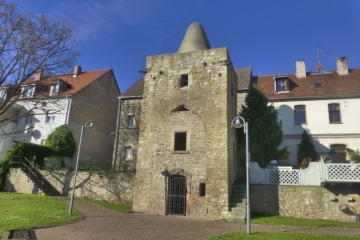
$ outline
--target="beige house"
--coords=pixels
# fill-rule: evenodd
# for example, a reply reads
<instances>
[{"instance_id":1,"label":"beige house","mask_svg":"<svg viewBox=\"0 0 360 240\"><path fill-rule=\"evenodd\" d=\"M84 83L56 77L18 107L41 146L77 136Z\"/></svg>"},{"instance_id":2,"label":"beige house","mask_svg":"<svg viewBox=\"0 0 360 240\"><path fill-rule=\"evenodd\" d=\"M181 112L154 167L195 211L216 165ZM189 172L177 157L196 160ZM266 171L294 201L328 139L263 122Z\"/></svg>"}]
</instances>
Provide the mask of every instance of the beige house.
<instances>
[{"instance_id":1,"label":"beige house","mask_svg":"<svg viewBox=\"0 0 360 240\"><path fill-rule=\"evenodd\" d=\"M81 130L81 126L89 120L93 120L97 122L99 128L95 131L87 131L83 139L81 159L81 164L107 165L110 168L113 149L113 137L109 134L115 130L116 124L117 97L121 93L112 69L108 69L91 71L82 71L81 66L75 66L73 73L51 76L46 76L40 71L32 78L23 83L21 93L21 99L17 100L17 105L21 106L21 112L24 116L7 127L7 131L16 133L1 139L1 148L0 150L2 154L11 146L13 141L25 141L36 144L44 144L47 137L54 129L66 123L72 130L76 141L78 144Z\"/></svg>"}]
</instances>

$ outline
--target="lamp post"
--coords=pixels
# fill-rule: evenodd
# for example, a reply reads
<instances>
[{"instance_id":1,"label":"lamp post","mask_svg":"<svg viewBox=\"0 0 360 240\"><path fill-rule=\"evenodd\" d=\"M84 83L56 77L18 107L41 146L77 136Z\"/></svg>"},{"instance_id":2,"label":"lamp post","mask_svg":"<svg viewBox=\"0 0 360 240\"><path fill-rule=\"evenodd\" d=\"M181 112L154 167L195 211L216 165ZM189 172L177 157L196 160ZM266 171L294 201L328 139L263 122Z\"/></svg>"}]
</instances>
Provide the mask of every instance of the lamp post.
<instances>
[{"instance_id":1,"label":"lamp post","mask_svg":"<svg viewBox=\"0 0 360 240\"><path fill-rule=\"evenodd\" d=\"M74 176L72 192L71 197L69 212L69 215L73 214L72 213L73 204L74 200L74 194L75 190L76 182L77 175L79 162L81 150L82 143L82 139L85 134L86 127L87 128L96 128L97 124L95 121L91 120L88 120L81 128L81 133L79 142L77 158L75 171Z\"/></svg>"},{"instance_id":2,"label":"lamp post","mask_svg":"<svg viewBox=\"0 0 360 240\"><path fill-rule=\"evenodd\" d=\"M231 127L238 128L244 127L244 132L246 135L246 203L247 201L246 207L247 217L246 215L247 225L247 234L249 235L251 234L250 225L251 216L250 215L250 186L249 167L249 148L248 129L248 122L245 121L243 117L238 116L233 119L231 123Z\"/></svg>"}]
</instances>

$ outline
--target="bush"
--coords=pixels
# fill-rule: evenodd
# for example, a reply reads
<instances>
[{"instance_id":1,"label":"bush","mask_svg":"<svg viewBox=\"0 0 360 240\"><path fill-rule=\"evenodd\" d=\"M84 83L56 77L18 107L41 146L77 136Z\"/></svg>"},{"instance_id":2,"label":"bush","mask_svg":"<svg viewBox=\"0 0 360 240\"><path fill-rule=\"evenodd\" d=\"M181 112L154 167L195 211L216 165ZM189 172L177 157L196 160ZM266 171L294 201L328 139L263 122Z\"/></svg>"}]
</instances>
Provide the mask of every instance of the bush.
<instances>
[{"instance_id":1,"label":"bush","mask_svg":"<svg viewBox=\"0 0 360 240\"><path fill-rule=\"evenodd\" d=\"M56 156L67 157L72 158L76 150L76 143L73 136L72 130L66 125L62 125L62 126L57 127L48 137L45 142L45 146L51 148L54 152Z\"/></svg>"},{"instance_id":2,"label":"bush","mask_svg":"<svg viewBox=\"0 0 360 240\"><path fill-rule=\"evenodd\" d=\"M305 130L304 130L302 134L302 138L298 151L298 160L302 167L302 163L305 159L305 161L309 161L309 158L311 159L310 161L314 161L318 159L318 155L312 142L312 138L310 134Z\"/></svg>"}]
</instances>

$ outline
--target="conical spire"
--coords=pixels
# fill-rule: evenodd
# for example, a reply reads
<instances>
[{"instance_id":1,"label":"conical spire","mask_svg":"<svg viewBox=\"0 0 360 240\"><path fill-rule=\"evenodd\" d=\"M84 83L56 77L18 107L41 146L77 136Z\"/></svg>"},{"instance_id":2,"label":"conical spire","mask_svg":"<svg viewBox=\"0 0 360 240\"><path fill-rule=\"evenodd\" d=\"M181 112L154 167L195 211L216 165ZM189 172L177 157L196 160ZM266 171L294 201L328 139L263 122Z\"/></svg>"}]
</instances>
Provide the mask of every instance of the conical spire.
<instances>
[{"instance_id":1,"label":"conical spire","mask_svg":"<svg viewBox=\"0 0 360 240\"><path fill-rule=\"evenodd\" d=\"M199 50L209 49L211 48L205 32L203 28L199 23L195 22L189 26L189 27L179 48L178 53L184 53Z\"/></svg>"}]
</instances>

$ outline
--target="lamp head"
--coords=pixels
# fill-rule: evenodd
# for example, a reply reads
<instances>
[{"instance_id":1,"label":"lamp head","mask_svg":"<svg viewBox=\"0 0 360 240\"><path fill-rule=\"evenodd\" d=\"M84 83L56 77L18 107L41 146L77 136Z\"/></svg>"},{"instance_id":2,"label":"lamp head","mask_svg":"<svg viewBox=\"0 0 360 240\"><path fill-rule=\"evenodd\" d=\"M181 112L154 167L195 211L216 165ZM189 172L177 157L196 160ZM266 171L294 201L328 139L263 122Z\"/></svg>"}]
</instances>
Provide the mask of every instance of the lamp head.
<instances>
[{"instance_id":1,"label":"lamp head","mask_svg":"<svg viewBox=\"0 0 360 240\"><path fill-rule=\"evenodd\" d=\"M236 117L235 121L236 122L231 125L235 128L239 128L243 127L243 124L238 117L237 119Z\"/></svg>"},{"instance_id":2,"label":"lamp head","mask_svg":"<svg viewBox=\"0 0 360 240\"><path fill-rule=\"evenodd\" d=\"M87 128L91 128L95 130L97 129L97 123L94 121L91 120L86 123L85 124L86 129Z\"/></svg>"}]
</instances>

